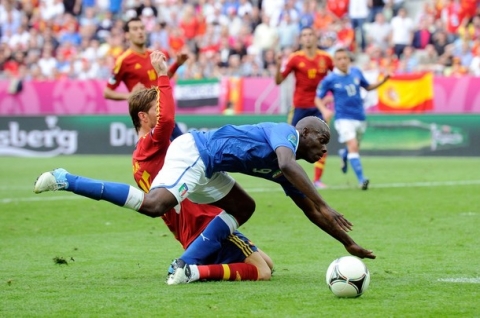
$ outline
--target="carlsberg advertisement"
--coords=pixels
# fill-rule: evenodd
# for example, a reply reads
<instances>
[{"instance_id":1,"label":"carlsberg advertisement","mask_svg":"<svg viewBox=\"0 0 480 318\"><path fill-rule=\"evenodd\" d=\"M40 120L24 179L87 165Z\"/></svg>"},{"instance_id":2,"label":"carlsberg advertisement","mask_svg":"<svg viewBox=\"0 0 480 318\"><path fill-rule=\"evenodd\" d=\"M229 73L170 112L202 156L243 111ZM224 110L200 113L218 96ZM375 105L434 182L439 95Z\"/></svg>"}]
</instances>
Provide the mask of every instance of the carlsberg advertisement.
<instances>
[{"instance_id":1,"label":"carlsberg advertisement","mask_svg":"<svg viewBox=\"0 0 480 318\"><path fill-rule=\"evenodd\" d=\"M61 155L88 154L131 154L134 149L137 139L136 133L128 116L100 116L66 116L0 117L0 156L35 157L51 157ZM366 155L397 156L480 156L480 147L473 144L480 139L480 115L449 115L370 115L367 120L368 128L362 140L362 153ZM265 116L261 115L224 116L220 115L213 116L183 115L175 118L183 131L213 129L228 124L242 125L263 122L286 122L286 116L280 115ZM336 154L341 145L337 142L337 134L332 124L332 134L328 149L329 153Z\"/></svg>"}]
</instances>

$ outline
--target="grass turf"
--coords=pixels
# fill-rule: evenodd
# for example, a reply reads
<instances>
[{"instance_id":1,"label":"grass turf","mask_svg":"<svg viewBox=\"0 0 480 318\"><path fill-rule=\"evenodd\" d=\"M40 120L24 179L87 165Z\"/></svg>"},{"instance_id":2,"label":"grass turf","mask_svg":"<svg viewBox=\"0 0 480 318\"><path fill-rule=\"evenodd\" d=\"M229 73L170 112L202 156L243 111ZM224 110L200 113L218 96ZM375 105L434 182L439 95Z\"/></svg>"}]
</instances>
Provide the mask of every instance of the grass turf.
<instances>
[{"instance_id":1,"label":"grass turf","mask_svg":"<svg viewBox=\"0 0 480 318\"><path fill-rule=\"evenodd\" d=\"M480 222L480 160L476 158L396 158L364 157L363 161L366 173L371 179L371 189L365 193L355 188L355 179L351 171L346 175L340 174L338 158L329 156L324 182L331 188L320 192L328 202L356 225L350 235L361 245L375 251L378 259L365 261L371 272L371 286L362 297L355 299L339 299L334 297L325 285L324 276L329 263L336 258L347 254L341 245L311 224L274 183L240 175L233 175L257 201L257 212L240 230L272 257L277 267L271 282L213 282L168 287L163 281L170 261L181 253L181 248L162 222L110 204L78 197L70 193L55 193L33 194L33 181L41 172L61 166L74 173L96 178L133 184L129 156L76 156L38 159L0 158L0 317L112 316L145 317L179 316L184 317L240 317L245 316L268 317L472 317L479 316L480 282L480 263L478 226ZM445 282L444 279L466 279L466 283ZM305 165L307 171L311 173L311 166Z\"/></svg>"}]
</instances>

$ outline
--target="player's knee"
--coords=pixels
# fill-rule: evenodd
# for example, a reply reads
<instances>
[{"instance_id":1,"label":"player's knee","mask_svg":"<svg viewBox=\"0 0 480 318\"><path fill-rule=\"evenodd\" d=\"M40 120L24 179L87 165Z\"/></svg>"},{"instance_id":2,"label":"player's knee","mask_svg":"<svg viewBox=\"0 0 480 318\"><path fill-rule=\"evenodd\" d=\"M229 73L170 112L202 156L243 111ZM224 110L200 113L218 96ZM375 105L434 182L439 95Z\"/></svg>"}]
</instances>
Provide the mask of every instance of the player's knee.
<instances>
[{"instance_id":1,"label":"player's knee","mask_svg":"<svg viewBox=\"0 0 480 318\"><path fill-rule=\"evenodd\" d=\"M271 279L272 274L272 270L267 266L263 266L258 268L258 280L267 281Z\"/></svg>"}]
</instances>

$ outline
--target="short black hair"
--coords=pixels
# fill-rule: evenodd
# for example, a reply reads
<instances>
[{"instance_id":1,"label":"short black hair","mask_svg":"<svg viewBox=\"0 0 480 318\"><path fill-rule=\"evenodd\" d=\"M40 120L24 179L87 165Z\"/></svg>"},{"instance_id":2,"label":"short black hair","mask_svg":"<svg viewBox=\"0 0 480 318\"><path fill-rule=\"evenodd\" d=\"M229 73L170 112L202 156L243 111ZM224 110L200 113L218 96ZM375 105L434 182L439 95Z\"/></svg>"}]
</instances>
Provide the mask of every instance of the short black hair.
<instances>
[{"instance_id":1,"label":"short black hair","mask_svg":"<svg viewBox=\"0 0 480 318\"><path fill-rule=\"evenodd\" d=\"M140 21L141 23L141 19L138 17L134 17L132 18L131 18L127 21L125 23L123 27L123 29L125 33L129 32L129 25L130 23L136 21Z\"/></svg>"},{"instance_id":2,"label":"short black hair","mask_svg":"<svg viewBox=\"0 0 480 318\"><path fill-rule=\"evenodd\" d=\"M349 54L349 51L345 48L339 48L335 50L334 55L338 54L336 53L340 53L344 52L348 54Z\"/></svg>"}]
</instances>

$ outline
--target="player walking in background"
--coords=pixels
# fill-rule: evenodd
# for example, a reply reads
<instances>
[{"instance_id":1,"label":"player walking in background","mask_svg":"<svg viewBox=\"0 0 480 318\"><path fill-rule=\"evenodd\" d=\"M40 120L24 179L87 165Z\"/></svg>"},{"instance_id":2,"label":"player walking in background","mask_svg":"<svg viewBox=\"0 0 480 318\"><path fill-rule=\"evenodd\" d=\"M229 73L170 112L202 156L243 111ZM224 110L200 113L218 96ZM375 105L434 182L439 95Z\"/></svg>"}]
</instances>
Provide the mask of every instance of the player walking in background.
<instances>
[{"instance_id":1,"label":"player walking in background","mask_svg":"<svg viewBox=\"0 0 480 318\"><path fill-rule=\"evenodd\" d=\"M333 63L331 57L324 51L317 49L317 40L312 29L308 27L301 30L300 38L301 50L293 53L287 62L285 69L281 72L281 57L279 56L277 60L275 80L277 85L281 84L292 71L294 73L295 81L295 85L293 101L293 115L290 113L291 119L288 121L294 126L302 119L308 116L314 116L323 119L321 112L315 106L314 102L316 89L319 83L333 68ZM323 173L326 161L326 154L314 164L314 176L313 180L314 184L317 188L325 188L325 186L321 181L321 177Z\"/></svg>"},{"instance_id":2,"label":"player walking in background","mask_svg":"<svg viewBox=\"0 0 480 318\"><path fill-rule=\"evenodd\" d=\"M127 100L132 94L141 89L146 88L150 88L157 85L157 75L150 61L150 55L152 52L146 48L147 38L147 34L143 22L138 18L133 18L125 23L124 28L125 35L130 44L128 49L121 55L117 59L112 73L112 77L108 80L107 86L104 91L104 98L114 100ZM182 54L177 57L176 63L172 64L168 72L168 77L172 77L180 66L186 61L188 55ZM176 124L172 134L172 138L176 138L183 133ZM128 92L119 92L115 91L122 82L126 85Z\"/></svg>"},{"instance_id":3,"label":"player walking in background","mask_svg":"<svg viewBox=\"0 0 480 318\"><path fill-rule=\"evenodd\" d=\"M334 55L334 59L335 69L322 81L318 87L315 100L315 104L321 112L325 118L331 118L334 114L332 110L328 109L323 100L329 91L333 93L335 113L335 128L339 134L339 143L345 143L346 147L339 152L342 159L342 172L347 173L347 159L355 173L361 189L368 190L369 179L364 176L359 154L361 137L365 133L366 127L366 117L360 90L361 86L368 91L375 89L384 83L389 79L389 75L385 76L382 81L374 84L369 83L358 68L349 66L351 62L349 52L345 49L338 49Z\"/></svg>"},{"instance_id":4,"label":"player walking in background","mask_svg":"<svg viewBox=\"0 0 480 318\"><path fill-rule=\"evenodd\" d=\"M151 62L158 76L158 86L147 90L143 89L133 94L129 99L129 111L139 139L132 157L134 178L137 185L147 193L153 180L163 166L168 147L170 143L170 137L174 124L175 107L170 82L166 74L166 67L161 52L152 52L151 57ZM240 231L236 231L222 241L220 250L190 267L191 274L189 282L200 280L270 280L273 263L269 257L252 243ZM217 216L224 217L225 212L215 206L195 204L187 199L178 206L164 214L162 218L170 230L185 249L200 235L209 222ZM170 275L167 279L167 284L174 284Z\"/></svg>"}]
</instances>

